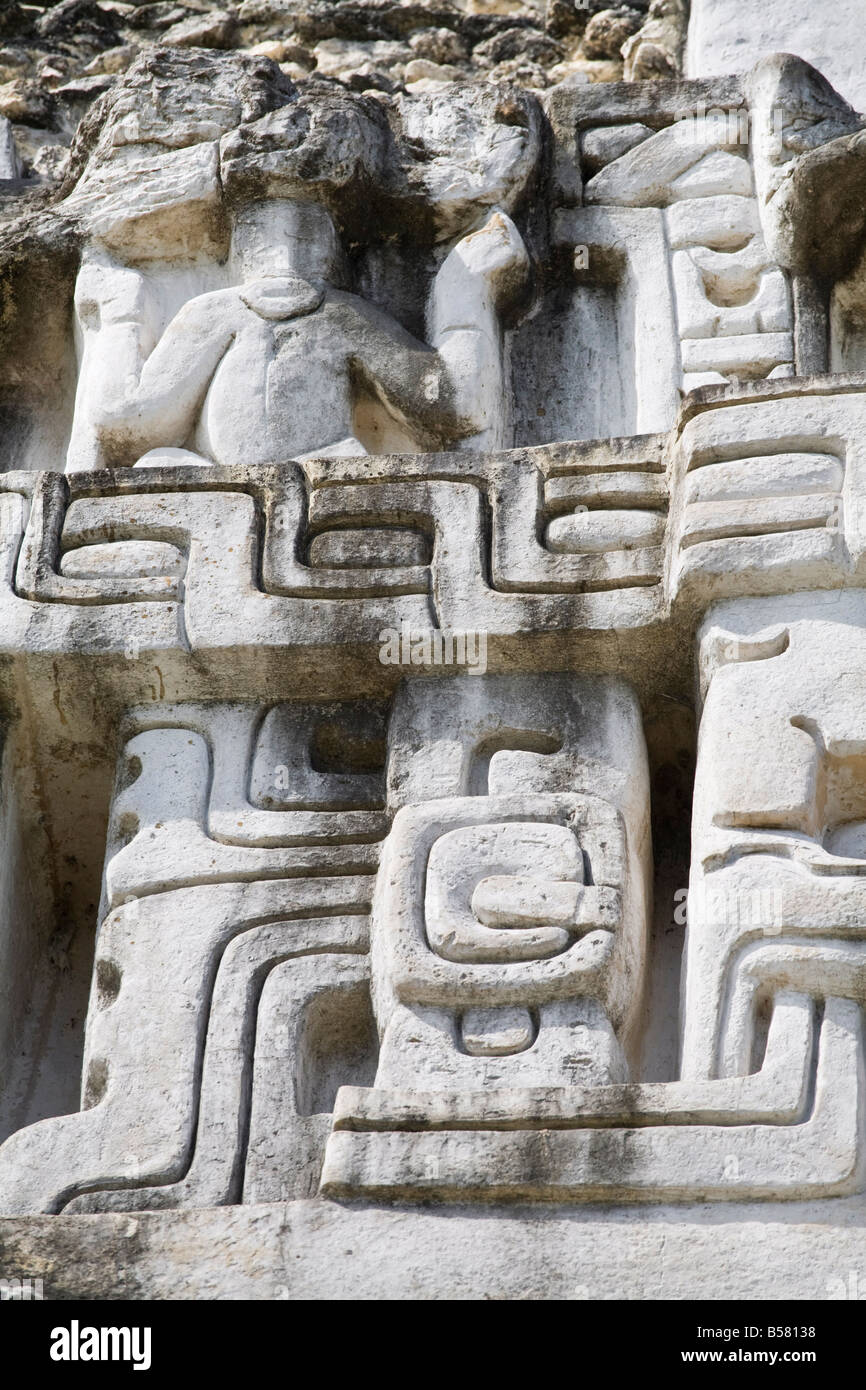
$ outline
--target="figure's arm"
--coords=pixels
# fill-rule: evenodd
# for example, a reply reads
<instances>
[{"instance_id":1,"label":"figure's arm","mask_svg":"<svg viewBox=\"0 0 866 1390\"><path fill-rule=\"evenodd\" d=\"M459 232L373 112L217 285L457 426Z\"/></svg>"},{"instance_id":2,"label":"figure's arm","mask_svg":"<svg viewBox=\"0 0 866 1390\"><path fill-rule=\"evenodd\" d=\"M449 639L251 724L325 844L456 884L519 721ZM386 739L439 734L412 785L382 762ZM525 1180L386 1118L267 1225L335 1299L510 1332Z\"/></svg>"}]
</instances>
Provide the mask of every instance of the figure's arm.
<instances>
[{"instance_id":1,"label":"figure's arm","mask_svg":"<svg viewBox=\"0 0 866 1390\"><path fill-rule=\"evenodd\" d=\"M507 442L508 404L505 379L501 314L508 302L518 298L526 281L530 261L518 230L507 215L497 210L481 229L463 239L449 254L437 275L428 309L428 335L451 380L455 415L472 422L472 436L464 440L462 446L478 450L504 447Z\"/></svg>"},{"instance_id":2,"label":"figure's arm","mask_svg":"<svg viewBox=\"0 0 866 1390\"><path fill-rule=\"evenodd\" d=\"M501 447L506 416L500 312L507 300L521 290L528 268L528 256L516 227L504 213L493 213L481 230L464 238L448 255L436 277L428 306L429 349L398 329L391 319L366 305L359 308L365 322L361 342L353 356L358 372L395 413L436 441L461 439L464 447L479 449Z\"/></svg>"},{"instance_id":3,"label":"figure's arm","mask_svg":"<svg viewBox=\"0 0 866 1390\"><path fill-rule=\"evenodd\" d=\"M441 448L449 440L471 432L471 422L459 420L455 410L451 380L438 353L407 332L386 313L353 295L333 296L346 314L345 329L349 363L354 381L379 399L390 413L427 449Z\"/></svg>"},{"instance_id":4,"label":"figure's arm","mask_svg":"<svg viewBox=\"0 0 866 1390\"><path fill-rule=\"evenodd\" d=\"M151 300L143 274L117 262L105 252L90 250L83 261L76 280L75 307L80 359L73 424L66 466L68 472L100 468L106 463L98 432L98 423L106 397L114 395L152 349L156 341L156 332L150 316Z\"/></svg>"},{"instance_id":5,"label":"figure's arm","mask_svg":"<svg viewBox=\"0 0 866 1390\"><path fill-rule=\"evenodd\" d=\"M237 292L228 289L199 296L180 309L157 342L148 308L146 284L140 272L102 260L83 267L76 290L76 306L86 342L76 414L85 418L91 444L72 440L69 469L103 466L107 462L126 461L156 445L182 446L192 428L214 371L233 337Z\"/></svg>"},{"instance_id":6,"label":"figure's arm","mask_svg":"<svg viewBox=\"0 0 866 1390\"><path fill-rule=\"evenodd\" d=\"M102 443L109 448L142 452L157 445L180 446L186 441L200 412L204 397L219 363L233 339L236 323L237 293L231 289L201 295L184 305L167 327L160 340L137 371L133 369L117 381L117 391L106 393L99 412L98 430ZM125 342L126 325L112 325L110 334Z\"/></svg>"}]
</instances>

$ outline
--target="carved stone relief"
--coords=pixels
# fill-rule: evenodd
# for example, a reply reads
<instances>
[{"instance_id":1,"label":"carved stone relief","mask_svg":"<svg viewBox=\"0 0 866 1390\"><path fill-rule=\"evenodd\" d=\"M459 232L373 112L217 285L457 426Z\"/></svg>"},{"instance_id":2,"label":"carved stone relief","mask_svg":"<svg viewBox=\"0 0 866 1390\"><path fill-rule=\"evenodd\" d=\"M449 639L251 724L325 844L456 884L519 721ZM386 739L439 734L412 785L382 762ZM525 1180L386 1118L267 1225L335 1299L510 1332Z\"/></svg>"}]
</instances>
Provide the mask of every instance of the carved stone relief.
<instances>
[{"instance_id":1,"label":"carved stone relief","mask_svg":"<svg viewBox=\"0 0 866 1390\"><path fill-rule=\"evenodd\" d=\"M812 1231L822 1271L838 1227L859 1222L865 1185L863 1007L866 996L866 461L864 135L866 121L808 60L755 43L750 73L729 69L730 0L712 36L702 2L452 7L359 4L294 8L291 32L248 5L217 20L205 4L172 30L160 6L100 8L87 71L70 38L40 112L30 77L0 82L0 393L5 425L0 492L0 1229L108 1232L124 1212L165 1238L183 1222L248 1233L277 1206L318 1233L332 1222L380 1264L391 1218L513 1231L539 1207L568 1222L564 1245L583 1252L616 1224L657 1239L694 1218L708 1240L725 1227ZM725 1291L740 1287L729 1253L707 1256ZM46 43L61 7L19 21ZM793 1255L780 1278L799 1288Z\"/></svg>"}]
</instances>

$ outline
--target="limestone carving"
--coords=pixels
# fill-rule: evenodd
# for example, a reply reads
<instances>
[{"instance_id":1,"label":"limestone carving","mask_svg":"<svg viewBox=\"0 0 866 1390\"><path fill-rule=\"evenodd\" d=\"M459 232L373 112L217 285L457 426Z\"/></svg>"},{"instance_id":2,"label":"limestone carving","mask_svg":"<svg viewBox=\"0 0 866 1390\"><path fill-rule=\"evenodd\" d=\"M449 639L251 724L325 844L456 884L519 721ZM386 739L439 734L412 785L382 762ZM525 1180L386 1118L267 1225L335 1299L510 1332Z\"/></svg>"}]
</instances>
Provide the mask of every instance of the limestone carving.
<instances>
[{"instance_id":1,"label":"limestone carving","mask_svg":"<svg viewBox=\"0 0 866 1390\"><path fill-rule=\"evenodd\" d=\"M526 269L527 255L515 226L505 213L493 213L483 227L460 242L442 264L432 292L428 318L432 353L361 299L334 287L338 251L335 228L327 210L315 203L273 199L238 211L229 255L238 286L204 293L188 300L148 352L147 285L143 274L95 254L79 273L76 291L77 316L85 338L86 372L76 403L83 420L73 432L69 469L212 462L235 467L314 455L343 456L367 452L353 431L354 383L361 380L410 435L429 445L455 438L478 449L502 445L504 410L498 302Z\"/></svg>"},{"instance_id":2,"label":"limestone carving","mask_svg":"<svg viewBox=\"0 0 866 1390\"><path fill-rule=\"evenodd\" d=\"M858 1247L866 1189L866 445L866 122L862 66L794 0L801 46L781 42L780 6L737 0L420 4L399 0L99 5L7 6L0 17L0 828L0 1248L67 1268L72 1295L168 1297L183 1261L192 1297L649 1297L674 1286L676 1296L816 1297ZM585 1295L563 1283L586 1267Z\"/></svg>"}]
</instances>

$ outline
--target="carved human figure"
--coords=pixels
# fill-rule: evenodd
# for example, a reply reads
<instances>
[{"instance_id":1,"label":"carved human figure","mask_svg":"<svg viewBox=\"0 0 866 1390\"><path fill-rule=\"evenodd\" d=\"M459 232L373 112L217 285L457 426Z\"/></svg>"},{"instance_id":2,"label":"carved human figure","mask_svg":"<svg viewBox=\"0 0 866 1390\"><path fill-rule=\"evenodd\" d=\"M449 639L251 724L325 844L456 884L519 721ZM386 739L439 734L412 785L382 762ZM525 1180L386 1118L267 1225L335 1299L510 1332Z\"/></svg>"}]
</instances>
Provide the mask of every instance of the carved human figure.
<instances>
[{"instance_id":1,"label":"carved human figure","mask_svg":"<svg viewBox=\"0 0 866 1390\"><path fill-rule=\"evenodd\" d=\"M427 305L430 346L420 343L386 313L338 287L340 252L334 221L321 204L282 199L245 205L235 219L229 268L234 284L189 298L158 338L148 324L147 285L143 273L93 252L80 271L76 297L79 319L91 342L79 392L68 470L166 461L250 465L323 453L341 456L366 452L353 430L353 406L362 384L422 447L461 439L464 448L491 448L503 443L503 395L500 308L523 280L528 258L518 231L504 212L492 212L481 229L463 238L444 260Z\"/></svg>"}]
</instances>

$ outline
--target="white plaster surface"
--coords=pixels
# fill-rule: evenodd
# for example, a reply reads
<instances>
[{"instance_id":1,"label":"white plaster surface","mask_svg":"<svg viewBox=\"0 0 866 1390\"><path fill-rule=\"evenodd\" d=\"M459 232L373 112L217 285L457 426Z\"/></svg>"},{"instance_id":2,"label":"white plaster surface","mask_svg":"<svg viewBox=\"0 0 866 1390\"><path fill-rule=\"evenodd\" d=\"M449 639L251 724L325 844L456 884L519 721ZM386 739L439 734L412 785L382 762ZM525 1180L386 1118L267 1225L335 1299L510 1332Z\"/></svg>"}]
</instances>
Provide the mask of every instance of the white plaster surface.
<instances>
[{"instance_id":1,"label":"white plaster surface","mask_svg":"<svg viewBox=\"0 0 866 1390\"><path fill-rule=\"evenodd\" d=\"M866 109L866 79L863 62L863 11L859 0L839 0L830 5L820 0L768 0L756 5L753 0L692 0L686 52L686 73L693 78L746 71L762 57L777 52L794 53L820 69L841 94L859 110Z\"/></svg>"}]
</instances>

